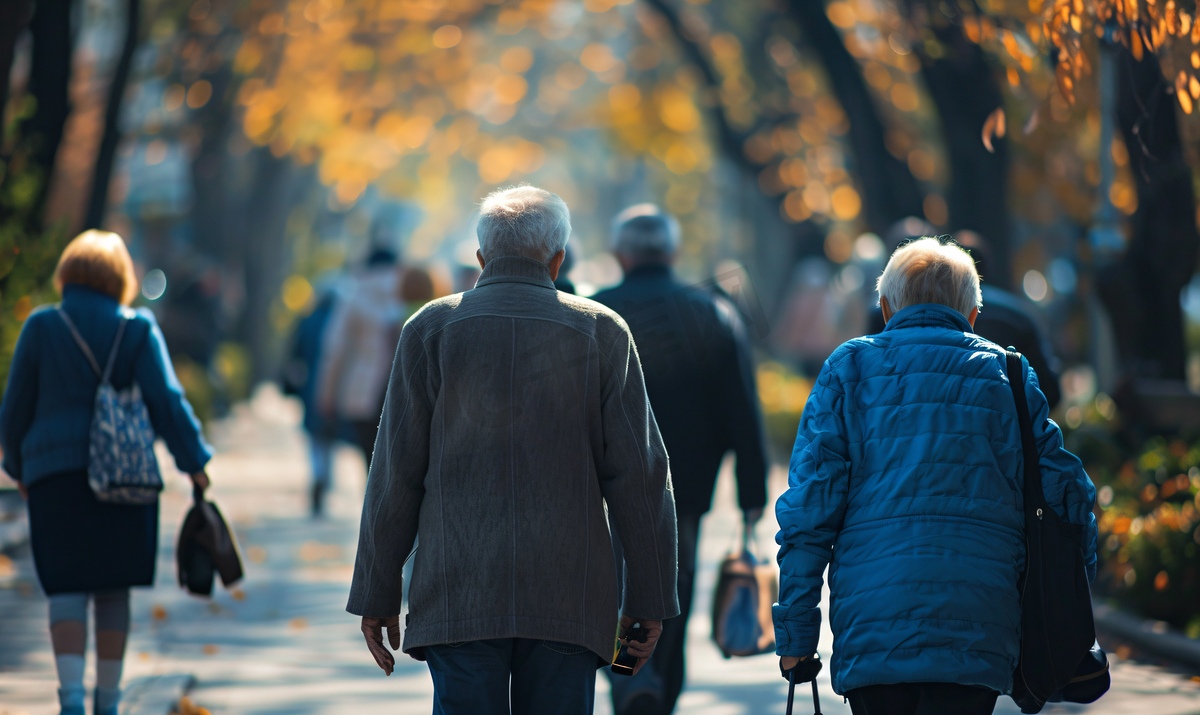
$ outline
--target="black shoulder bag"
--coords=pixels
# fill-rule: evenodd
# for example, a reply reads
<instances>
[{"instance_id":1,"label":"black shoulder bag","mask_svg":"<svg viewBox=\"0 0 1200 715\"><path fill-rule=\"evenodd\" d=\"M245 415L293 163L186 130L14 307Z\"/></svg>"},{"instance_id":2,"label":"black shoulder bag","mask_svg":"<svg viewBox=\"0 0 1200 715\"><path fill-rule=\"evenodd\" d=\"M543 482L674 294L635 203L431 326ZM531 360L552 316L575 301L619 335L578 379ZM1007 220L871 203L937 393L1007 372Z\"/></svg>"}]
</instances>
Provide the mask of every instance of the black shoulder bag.
<instances>
[{"instance_id":1,"label":"black shoulder bag","mask_svg":"<svg viewBox=\"0 0 1200 715\"><path fill-rule=\"evenodd\" d=\"M1019 581L1022 615L1019 663L1013 675L1012 697L1023 713L1038 713L1049 699L1091 703L1109 689L1108 661L1096 643L1092 607L1082 545L1083 527L1061 520L1045 500L1037 451L1025 391L1022 357L1010 347L1007 352L1007 370L1018 413L1025 469L1023 492L1026 544L1025 570Z\"/></svg>"}]
</instances>

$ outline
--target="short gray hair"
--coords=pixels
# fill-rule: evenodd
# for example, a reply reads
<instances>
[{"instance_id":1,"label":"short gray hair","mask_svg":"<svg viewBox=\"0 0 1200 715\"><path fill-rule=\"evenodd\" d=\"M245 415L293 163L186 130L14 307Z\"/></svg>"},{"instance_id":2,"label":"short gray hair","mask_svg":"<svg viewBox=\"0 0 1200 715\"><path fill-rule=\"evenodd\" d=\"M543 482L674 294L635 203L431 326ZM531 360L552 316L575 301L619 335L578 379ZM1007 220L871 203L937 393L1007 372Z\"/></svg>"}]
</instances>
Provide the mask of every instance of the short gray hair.
<instances>
[{"instance_id":1,"label":"short gray hair","mask_svg":"<svg viewBox=\"0 0 1200 715\"><path fill-rule=\"evenodd\" d=\"M912 305L930 303L946 305L969 317L972 309L982 307L982 297L979 278L974 262L969 253L952 241L944 242L932 237L922 237L902 245L893 253L877 283L877 290L881 298L886 298L892 311L897 311Z\"/></svg>"},{"instance_id":2,"label":"short gray hair","mask_svg":"<svg viewBox=\"0 0 1200 715\"><path fill-rule=\"evenodd\" d=\"M565 247L571 231L569 208L559 196L528 184L493 191L481 203L477 234L480 250L486 261L503 256L522 256L545 262Z\"/></svg>"},{"instance_id":3,"label":"short gray hair","mask_svg":"<svg viewBox=\"0 0 1200 715\"><path fill-rule=\"evenodd\" d=\"M611 245L615 252L637 258L664 258L674 253L680 245L680 228L675 218L664 212L655 204L644 203L628 207L619 213L612 222Z\"/></svg>"}]
</instances>

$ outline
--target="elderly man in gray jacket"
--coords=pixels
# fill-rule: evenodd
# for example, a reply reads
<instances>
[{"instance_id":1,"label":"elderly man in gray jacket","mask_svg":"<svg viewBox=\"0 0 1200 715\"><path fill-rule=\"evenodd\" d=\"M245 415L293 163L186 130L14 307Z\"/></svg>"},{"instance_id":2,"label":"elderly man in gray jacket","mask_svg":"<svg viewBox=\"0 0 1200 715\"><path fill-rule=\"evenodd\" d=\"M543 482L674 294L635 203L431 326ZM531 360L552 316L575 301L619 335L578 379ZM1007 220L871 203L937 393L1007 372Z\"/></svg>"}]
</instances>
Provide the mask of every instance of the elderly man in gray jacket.
<instances>
[{"instance_id":1,"label":"elderly man in gray jacket","mask_svg":"<svg viewBox=\"0 0 1200 715\"><path fill-rule=\"evenodd\" d=\"M676 591L676 522L667 455L646 394L640 362L629 329L618 315L598 303L554 290L570 228L569 209L557 195L524 185L490 194L483 202L477 231L482 274L475 289L431 302L405 324L395 358L368 481L348 611L361 617L367 644L380 667L390 675L395 661L383 644L384 629L393 650L400 648L401 569L418 536L403 651L429 665L435 688L434 713L592 713L596 668L612 660L615 636L625 636L636 622L649 632L645 642L626 639L640 666L650 657L664 620L679 613ZM609 529L625 544L624 594L619 592Z\"/></svg>"}]
</instances>

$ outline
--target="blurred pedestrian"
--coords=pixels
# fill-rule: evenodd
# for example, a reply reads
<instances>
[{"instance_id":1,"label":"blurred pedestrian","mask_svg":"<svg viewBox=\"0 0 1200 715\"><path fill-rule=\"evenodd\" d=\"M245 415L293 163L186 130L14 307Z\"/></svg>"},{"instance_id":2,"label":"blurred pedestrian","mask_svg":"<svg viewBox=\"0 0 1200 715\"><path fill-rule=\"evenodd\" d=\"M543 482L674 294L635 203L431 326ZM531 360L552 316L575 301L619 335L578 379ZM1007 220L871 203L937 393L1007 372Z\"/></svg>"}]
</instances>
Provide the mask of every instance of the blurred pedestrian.
<instances>
[{"instance_id":1,"label":"blurred pedestrian","mask_svg":"<svg viewBox=\"0 0 1200 715\"><path fill-rule=\"evenodd\" d=\"M163 338L152 312L127 308L139 291L132 261L123 240L114 233L91 230L78 235L63 251L53 279L63 299L58 308L38 309L25 322L17 344L0 413L0 445L3 449L3 466L28 501L33 556L41 586L49 598L50 633L60 682L59 697L63 715L84 715L85 692L83 683L88 601L94 604L97 661L93 711L99 715L116 715L120 697L119 685L129 620L129 588L153 585L158 542L158 506L99 502L89 483L89 440L101 371L110 370L109 381L115 390L138 387L154 432L166 442L179 469L189 473L196 488L203 490L209 484L204 468L213 453L175 375Z\"/></svg>"},{"instance_id":2,"label":"blurred pedestrian","mask_svg":"<svg viewBox=\"0 0 1200 715\"><path fill-rule=\"evenodd\" d=\"M312 481L310 489L311 514L315 517L322 516L324 508L324 498L332 483L334 450L337 427L336 418L330 419L323 415L317 404L317 390L318 376L321 365L321 352L324 336L336 299L336 291L329 289L321 292L311 312L298 322L293 338L290 356L285 366L283 383L285 393L297 396L304 406L303 425L309 440Z\"/></svg>"},{"instance_id":3,"label":"blurred pedestrian","mask_svg":"<svg viewBox=\"0 0 1200 715\"><path fill-rule=\"evenodd\" d=\"M814 678L823 574L828 566L834 655L830 664L834 691L847 696L854 714L992 713L998 695L1009 692L1020 649L1021 604L1018 583L1025 557L1022 444L1003 348L972 334L981 301L978 275L970 255L955 245L924 237L895 251L878 282L879 301L888 324L884 332L843 343L824 364L805 408L791 460L788 489L776 503L782 591L773 610L780 667L786 677L794 668L798 682ZM1092 512L1095 490L1079 460L1065 449L1035 374L1023 359L1024 380L1046 499L1059 517L1084 527L1081 548L1089 580L1095 577L1097 528Z\"/></svg>"},{"instance_id":4,"label":"blurred pedestrian","mask_svg":"<svg viewBox=\"0 0 1200 715\"><path fill-rule=\"evenodd\" d=\"M368 467L372 457L383 401L403 313L399 292L400 270L395 252L385 247L376 247L370 253L363 268L350 277L347 288L336 300L323 336L318 367L317 396L320 413L327 420L343 420L349 423Z\"/></svg>"},{"instance_id":5,"label":"blurred pedestrian","mask_svg":"<svg viewBox=\"0 0 1200 715\"><path fill-rule=\"evenodd\" d=\"M596 667L613 659L614 633L626 637L636 622L648 631L645 642L630 639L629 649L644 666L661 632L661 621L677 614L675 515L666 453L649 404L634 343L622 319L602 305L554 290L571 224L568 208L559 197L532 186L496 191L483 201L478 225L480 278L474 290L433 301L409 320L403 329L383 412L379 445L368 482L348 611L363 616L362 629L377 664L390 675L395 661L384 645L383 630L393 651L400 648L401 569L419 533L403 650L428 665L434 682L434 713L592 713ZM617 588L610 527L627 547L624 593Z\"/></svg>"},{"instance_id":6,"label":"blurred pedestrian","mask_svg":"<svg viewBox=\"0 0 1200 715\"><path fill-rule=\"evenodd\" d=\"M975 333L1003 347L1013 346L1025 356L1038 376L1039 385L1052 411L1061 400L1061 392L1056 368L1057 362L1052 348L1030 312L1033 306L1016 295L987 280L990 276L991 252L986 240L974 231L962 230L953 235L956 242L970 251L980 277L983 305L974 324ZM888 234L889 248L893 250L903 241L924 235L931 236L935 231L931 225L911 217L894 225ZM878 334L884 330L885 322L881 309L877 307L870 313L868 334Z\"/></svg>"},{"instance_id":7,"label":"blurred pedestrian","mask_svg":"<svg viewBox=\"0 0 1200 715\"><path fill-rule=\"evenodd\" d=\"M613 221L612 248L626 275L621 285L594 295L594 299L619 313L629 326L645 370L646 389L670 458L678 526L679 551L678 588L680 615L665 622L662 639L650 666L635 678L611 677L614 711L619 715L671 713L685 681L685 635L693 594L700 519L711 507L716 477L725 454L731 450L736 456L738 502L748 528L761 518L766 501L767 459L750 349L743 325L734 306L708 288L688 286L675 279L671 267L681 243L677 221L649 203L624 209Z\"/></svg>"}]
</instances>

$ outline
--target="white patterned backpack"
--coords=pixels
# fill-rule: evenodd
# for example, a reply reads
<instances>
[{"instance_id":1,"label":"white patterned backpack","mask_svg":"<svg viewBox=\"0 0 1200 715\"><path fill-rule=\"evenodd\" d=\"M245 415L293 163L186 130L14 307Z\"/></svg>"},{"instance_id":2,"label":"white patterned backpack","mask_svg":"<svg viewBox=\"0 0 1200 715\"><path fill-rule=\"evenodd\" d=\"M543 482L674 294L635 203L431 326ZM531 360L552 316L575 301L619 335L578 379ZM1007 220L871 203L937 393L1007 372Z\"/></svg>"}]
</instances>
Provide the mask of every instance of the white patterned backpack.
<instances>
[{"instance_id":1,"label":"white patterned backpack","mask_svg":"<svg viewBox=\"0 0 1200 715\"><path fill-rule=\"evenodd\" d=\"M98 501L115 504L153 504L164 486L153 449L155 434L138 386L135 382L127 389L118 391L111 385L110 378L128 318L122 318L106 365L102 372L94 355L64 310L57 310L101 382L96 392L89 441L88 482Z\"/></svg>"}]
</instances>

